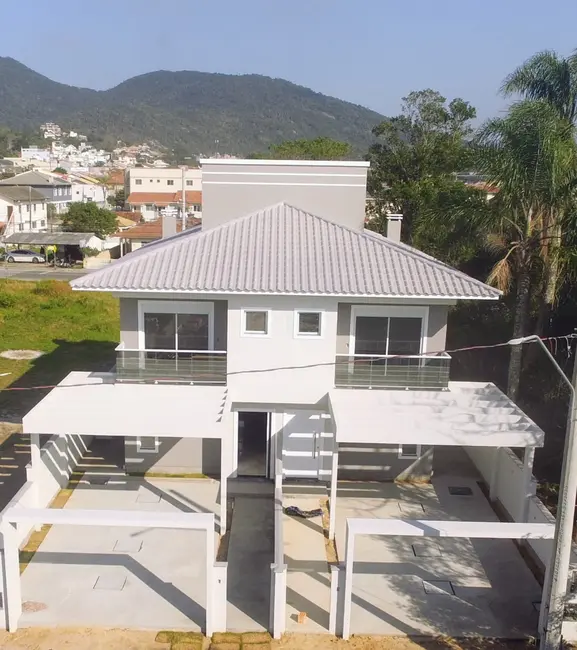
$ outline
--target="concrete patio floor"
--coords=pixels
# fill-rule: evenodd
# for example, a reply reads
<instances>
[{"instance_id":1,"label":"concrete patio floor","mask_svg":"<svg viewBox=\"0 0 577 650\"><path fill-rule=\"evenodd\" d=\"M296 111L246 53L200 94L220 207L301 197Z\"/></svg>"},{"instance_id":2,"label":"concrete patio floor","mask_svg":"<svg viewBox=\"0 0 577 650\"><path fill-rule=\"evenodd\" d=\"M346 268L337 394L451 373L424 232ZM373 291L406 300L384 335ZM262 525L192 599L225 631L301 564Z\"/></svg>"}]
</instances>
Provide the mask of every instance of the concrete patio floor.
<instances>
[{"instance_id":1,"label":"concrete patio floor","mask_svg":"<svg viewBox=\"0 0 577 650\"><path fill-rule=\"evenodd\" d=\"M541 589L513 542L508 540L477 540L360 536L356 538L351 625L351 633L389 635L410 634L479 635L512 638L535 633L538 617L536 603L540 601ZM388 483L340 483L338 491L336 541L340 559L344 558L346 517L359 517L486 521L499 521L479 486L477 472L462 449L435 449L437 470L431 484L407 485ZM448 490L453 487L470 489L470 495L454 495Z\"/></svg>"},{"instance_id":2,"label":"concrete patio floor","mask_svg":"<svg viewBox=\"0 0 577 650\"><path fill-rule=\"evenodd\" d=\"M146 629L201 629L205 619L205 534L199 531L67 526L53 526L22 575L23 614L20 620L20 626L76 625ZM219 512L217 501L219 486L218 481L143 479L113 476L107 485L98 484L107 479L101 473L85 478L73 492L65 507L71 509L94 509L203 512Z\"/></svg>"}]
</instances>

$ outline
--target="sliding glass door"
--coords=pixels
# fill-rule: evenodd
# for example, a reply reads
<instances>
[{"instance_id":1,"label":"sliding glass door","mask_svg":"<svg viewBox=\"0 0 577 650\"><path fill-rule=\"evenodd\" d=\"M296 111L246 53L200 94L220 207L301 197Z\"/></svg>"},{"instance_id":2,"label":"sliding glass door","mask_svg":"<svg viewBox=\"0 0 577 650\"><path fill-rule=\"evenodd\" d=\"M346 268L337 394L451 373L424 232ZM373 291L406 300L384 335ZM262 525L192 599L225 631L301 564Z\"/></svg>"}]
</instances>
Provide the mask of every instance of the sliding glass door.
<instances>
[{"instance_id":1,"label":"sliding glass door","mask_svg":"<svg viewBox=\"0 0 577 650\"><path fill-rule=\"evenodd\" d=\"M418 355L422 353L423 321L422 317L366 316L358 315L356 319L355 326L354 355L373 355L377 356L398 355Z\"/></svg>"},{"instance_id":2,"label":"sliding glass door","mask_svg":"<svg viewBox=\"0 0 577 650\"><path fill-rule=\"evenodd\" d=\"M209 314L173 313L166 313L144 312L144 346L146 350L166 350L171 352L158 352L155 357L166 359L185 358L193 351L209 350Z\"/></svg>"}]
</instances>

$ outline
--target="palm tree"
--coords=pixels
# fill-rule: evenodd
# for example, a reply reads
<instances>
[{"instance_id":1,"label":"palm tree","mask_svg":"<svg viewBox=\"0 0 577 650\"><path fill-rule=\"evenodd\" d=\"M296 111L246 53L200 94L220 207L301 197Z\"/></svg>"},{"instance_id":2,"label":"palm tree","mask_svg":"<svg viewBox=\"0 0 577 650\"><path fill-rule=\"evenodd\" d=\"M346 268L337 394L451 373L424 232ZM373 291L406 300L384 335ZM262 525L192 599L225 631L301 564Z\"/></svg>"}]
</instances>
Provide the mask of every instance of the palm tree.
<instances>
[{"instance_id":1,"label":"palm tree","mask_svg":"<svg viewBox=\"0 0 577 650\"><path fill-rule=\"evenodd\" d=\"M553 51L543 51L533 56L506 78L502 86L502 91L505 96L518 94L527 99L538 100L548 103L557 113L562 118L574 125L577 121L577 51L565 58L559 56ZM548 236L543 243L543 257L546 261L545 271L542 278L543 287L540 293L538 317L536 328L538 334L542 333L550 319L550 315L558 293L563 269L562 258L562 239L559 216L551 214L550 227L547 231ZM574 210L571 196L565 210L570 212ZM574 138L573 132L568 132L567 137Z\"/></svg>"},{"instance_id":2,"label":"palm tree","mask_svg":"<svg viewBox=\"0 0 577 650\"><path fill-rule=\"evenodd\" d=\"M532 289L542 293L543 281L554 261L559 272L560 259L557 253L567 218L572 215L574 189L577 184L577 150L572 134L572 127L548 102L525 100L513 105L506 117L489 120L480 130L476 139L477 169L486 176L488 183L499 186L499 192L487 205L487 210L482 213L480 227L486 234L488 244L500 257L488 279L505 292L514 286L515 296L513 338L519 338L527 333ZM518 396L523 346L513 346L509 368L508 393L514 401Z\"/></svg>"},{"instance_id":3,"label":"palm tree","mask_svg":"<svg viewBox=\"0 0 577 650\"><path fill-rule=\"evenodd\" d=\"M577 117L577 51L565 58L560 57L553 51L543 51L532 56L505 79L501 90L505 96L518 94L527 99L546 101L558 112L559 116L574 124Z\"/></svg>"}]
</instances>

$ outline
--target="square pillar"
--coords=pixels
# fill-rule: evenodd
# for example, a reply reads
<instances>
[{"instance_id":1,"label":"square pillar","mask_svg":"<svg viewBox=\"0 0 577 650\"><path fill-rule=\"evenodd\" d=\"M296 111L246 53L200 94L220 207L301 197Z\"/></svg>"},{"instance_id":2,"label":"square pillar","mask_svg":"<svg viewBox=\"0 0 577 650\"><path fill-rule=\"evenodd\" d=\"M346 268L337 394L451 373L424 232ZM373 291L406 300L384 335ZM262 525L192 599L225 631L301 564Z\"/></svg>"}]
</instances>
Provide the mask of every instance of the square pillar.
<instances>
[{"instance_id":1,"label":"square pillar","mask_svg":"<svg viewBox=\"0 0 577 650\"><path fill-rule=\"evenodd\" d=\"M17 535L15 524L5 522L2 528L3 547L2 558L3 598L3 604L4 608L6 629L10 632L14 632L18 629L18 624L22 611L21 580L19 566L19 553Z\"/></svg>"},{"instance_id":2,"label":"square pillar","mask_svg":"<svg viewBox=\"0 0 577 650\"><path fill-rule=\"evenodd\" d=\"M345 556L343 606L342 633L342 639L347 640L350 635L350 628L352 604L352 585L353 579L354 551L355 535L351 533L347 520L346 531L346 537Z\"/></svg>"},{"instance_id":3,"label":"square pillar","mask_svg":"<svg viewBox=\"0 0 577 650\"><path fill-rule=\"evenodd\" d=\"M337 493L338 469L338 446L333 452L332 458L331 477L329 505L329 539L334 540L335 535L336 523Z\"/></svg>"},{"instance_id":4,"label":"square pillar","mask_svg":"<svg viewBox=\"0 0 577 650\"><path fill-rule=\"evenodd\" d=\"M229 464L227 455L229 454L230 450L228 449L224 439L221 439L221 461L220 484L220 507L219 532L221 536L225 534L227 529L227 511L228 489L227 480L228 482L228 470Z\"/></svg>"},{"instance_id":5,"label":"square pillar","mask_svg":"<svg viewBox=\"0 0 577 650\"><path fill-rule=\"evenodd\" d=\"M215 630L214 626L215 620L215 592L216 594L214 570L215 562L215 518L213 513L211 522L206 531L206 610L205 628L204 632L206 637L210 638Z\"/></svg>"},{"instance_id":6,"label":"square pillar","mask_svg":"<svg viewBox=\"0 0 577 650\"><path fill-rule=\"evenodd\" d=\"M529 501L530 497L534 495L532 480L533 480L533 466L535 454L535 447L527 447L524 449L523 464L523 472L522 476L523 490L520 504L519 505L519 522L528 522Z\"/></svg>"}]
</instances>

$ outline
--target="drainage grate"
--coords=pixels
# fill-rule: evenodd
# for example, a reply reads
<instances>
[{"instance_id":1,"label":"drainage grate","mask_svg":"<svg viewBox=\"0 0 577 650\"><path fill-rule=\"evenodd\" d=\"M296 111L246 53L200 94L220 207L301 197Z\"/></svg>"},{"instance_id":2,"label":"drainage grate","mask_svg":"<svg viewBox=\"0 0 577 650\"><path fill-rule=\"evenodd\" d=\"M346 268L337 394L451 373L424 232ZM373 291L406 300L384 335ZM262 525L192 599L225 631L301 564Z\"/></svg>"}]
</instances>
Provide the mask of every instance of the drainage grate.
<instances>
[{"instance_id":1,"label":"drainage grate","mask_svg":"<svg viewBox=\"0 0 577 650\"><path fill-rule=\"evenodd\" d=\"M450 495L457 496L472 496L473 492L471 488L467 486L449 486L448 489Z\"/></svg>"},{"instance_id":2,"label":"drainage grate","mask_svg":"<svg viewBox=\"0 0 577 650\"><path fill-rule=\"evenodd\" d=\"M442 580L433 580L427 581L423 580L423 587L426 595L455 595L455 593L451 582Z\"/></svg>"}]
</instances>

